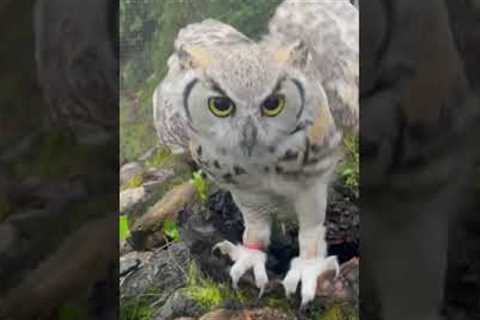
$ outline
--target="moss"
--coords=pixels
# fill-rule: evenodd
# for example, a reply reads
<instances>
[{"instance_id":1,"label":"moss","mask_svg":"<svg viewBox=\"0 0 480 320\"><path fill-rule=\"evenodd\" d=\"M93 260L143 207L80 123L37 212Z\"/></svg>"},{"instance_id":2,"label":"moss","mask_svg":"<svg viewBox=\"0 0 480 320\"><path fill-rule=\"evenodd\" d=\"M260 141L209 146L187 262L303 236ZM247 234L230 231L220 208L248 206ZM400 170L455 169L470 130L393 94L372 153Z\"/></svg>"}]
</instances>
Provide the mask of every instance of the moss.
<instances>
[{"instance_id":1,"label":"moss","mask_svg":"<svg viewBox=\"0 0 480 320\"><path fill-rule=\"evenodd\" d=\"M120 320L151 320L154 313L154 309L149 301L140 298L136 298L120 304Z\"/></svg>"},{"instance_id":2,"label":"moss","mask_svg":"<svg viewBox=\"0 0 480 320\"><path fill-rule=\"evenodd\" d=\"M143 176L144 175L140 174L132 177L125 185L122 189L126 189L135 188L142 186L143 182Z\"/></svg>"},{"instance_id":3,"label":"moss","mask_svg":"<svg viewBox=\"0 0 480 320\"><path fill-rule=\"evenodd\" d=\"M348 305L344 303L336 303L328 306L326 309L322 308L314 308L314 309L311 315L311 320L359 320L358 312Z\"/></svg>"},{"instance_id":4,"label":"moss","mask_svg":"<svg viewBox=\"0 0 480 320\"><path fill-rule=\"evenodd\" d=\"M175 158L167 148L164 148L160 147L145 163L146 167L151 168L158 168L171 167L175 159Z\"/></svg>"},{"instance_id":5,"label":"moss","mask_svg":"<svg viewBox=\"0 0 480 320\"><path fill-rule=\"evenodd\" d=\"M156 304L158 300L161 295L158 288L150 288L144 293L135 297L123 300L120 301L120 320L149 320L153 319L154 314L158 307Z\"/></svg>"},{"instance_id":6,"label":"moss","mask_svg":"<svg viewBox=\"0 0 480 320\"><path fill-rule=\"evenodd\" d=\"M223 292L224 291L221 284L218 284L207 278L203 276L198 268L194 262L192 262L189 267L188 274L188 282L187 286L184 290L185 294L191 298L199 304L203 308L207 311L212 309L217 306L221 305L225 298Z\"/></svg>"},{"instance_id":7,"label":"moss","mask_svg":"<svg viewBox=\"0 0 480 320\"><path fill-rule=\"evenodd\" d=\"M215 282L202 274L194 262L192 262L189 267L188 274L188 281L187 286L183 289L185 294L199 304L204 310L206 312L221 306L228 300L234 300L244 304L253 301L249 295L238 290L236 291L230 288L227 284Z\"/></svg>"}]
</instances>

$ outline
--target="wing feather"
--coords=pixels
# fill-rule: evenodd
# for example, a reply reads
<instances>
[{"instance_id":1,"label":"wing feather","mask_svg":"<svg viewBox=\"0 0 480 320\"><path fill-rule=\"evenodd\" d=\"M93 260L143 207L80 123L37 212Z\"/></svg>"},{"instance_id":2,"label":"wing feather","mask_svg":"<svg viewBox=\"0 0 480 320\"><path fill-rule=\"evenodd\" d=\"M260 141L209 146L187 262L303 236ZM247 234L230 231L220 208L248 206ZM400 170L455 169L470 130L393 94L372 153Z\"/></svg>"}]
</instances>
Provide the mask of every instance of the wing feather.
<instances>
[{"instance_id":1,"label":"wing feather","mask_svg":"<svg viewBox=\"0 0 480 320\"><path fill-rule=\"evenodd\" d=\"M269 25L269 33L264 40L286 45L300 39L309 47L311 59L306 68L313 78L318 80L326 92L330 109L337 125L344 128L351 128L358 131L359 113L358 91L359 75L359 18L358 11L355 6L351 4L349 0L285 0L277 9Z\"/></svg>"}]
</instances>

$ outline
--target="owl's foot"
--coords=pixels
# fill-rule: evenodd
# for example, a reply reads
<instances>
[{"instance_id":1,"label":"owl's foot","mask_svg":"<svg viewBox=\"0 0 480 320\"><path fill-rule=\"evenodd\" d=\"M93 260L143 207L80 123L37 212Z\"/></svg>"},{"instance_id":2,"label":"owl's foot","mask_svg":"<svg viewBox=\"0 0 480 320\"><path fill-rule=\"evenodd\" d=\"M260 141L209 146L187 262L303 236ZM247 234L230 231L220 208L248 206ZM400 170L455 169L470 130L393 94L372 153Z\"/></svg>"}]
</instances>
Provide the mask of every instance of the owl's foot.
<instances>
[{"instance_id":1,"label":"owl's foot","mask_svg":"<svg viewBox=\"0 0 480 320\"><path fill-rule=\"evenodd\" d=\"M233 287L236 289L240 278L249 270L253 269L254 276L256 285L260 290L259 296L262 296L263 292L268 281L265 265L267 258L266 252L256 249L248 248L240 244L236 245L226 240L216 244L213 248L213 250L220 250L221 254L228 255L234 262L234 263L230 271L230 275L232 279Z\"/></svg>"},{"instance_id":2,"label":"owl's foot","mask_svg":"<svg viewBox=\"0 0 480 320\"><path fill-rule=\"evenodd\" d=\"M325 258L316 258L308 259L297 257L292 260L290 269L282 283L285 289L286 295L289 296L296 291L299 282L302 282L301 292L302 302L302 306L304 306L314 299L317 289L317 279L324 273L333 270L335 271L335 276L338 276L339 272L339 267L336 256L332 256Z\"/></svg>"}]
</instances>

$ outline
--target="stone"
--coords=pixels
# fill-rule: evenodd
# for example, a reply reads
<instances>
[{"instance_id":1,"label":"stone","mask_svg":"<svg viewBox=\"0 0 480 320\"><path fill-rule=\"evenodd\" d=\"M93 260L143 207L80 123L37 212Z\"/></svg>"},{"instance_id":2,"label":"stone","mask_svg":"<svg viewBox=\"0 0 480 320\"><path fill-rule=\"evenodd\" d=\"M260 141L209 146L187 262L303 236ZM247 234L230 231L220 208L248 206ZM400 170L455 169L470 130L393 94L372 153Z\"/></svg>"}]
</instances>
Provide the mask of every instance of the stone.
<instances>
[{"instance_id":1,"label":"stone","mask_svg":"<svg viewBox=\"0 0 480 320\"><path fill-rule=\"evenodd\" d=\"M185 286L187 282L187 271L190 260L190 256L189 251L185 245L180 243L174 243L166 249L157 249L151 252L131 252L124 256L120 260L120 269L124 271L130 269L131 271L120 277L120 297L121 301L125 301L129 299L138 297L147 293L155 292L155 300L157 305L161 305L165 303L170 296L178 289ZM133 268L130 267L138 263L138 267Z\"/></svg>"},{"instance_id":2,"label":"stone","mask_svg":"<svg viewBox=\"0 0 480 320\"><path fill-rule=\"evenodd\" d=\"M139 175L143 173L144 169L142 165L138 162L131 162L124 165L120 168L120 184L123 185L129 181L134 177Z\"/></svg>"},{"instance_id":3,"label":"stone","mask_svg":"<svg viewBox=\"0 0 480 320\"><path fill-rule=\"evenodd\" d=\"M142 185L142 187L127 189L120 192L119 199L119 204L120 212L124 213L128 211L137 204L146 198L146 192L144 187Z\"/></svg>"},{"instance_id":4,"label":"stone","mask_svg":"<svg viewBox=\"0 0 480 320\"><path fill-rule=\"evenodd\" d=\"M175 292L156 313L153 319L158 320L171 320L175 319L180 316L185 317L185 316L196 317L202 314L203 309L197 302L187 295L180 289Z\"/></svg>"}]
</instances>

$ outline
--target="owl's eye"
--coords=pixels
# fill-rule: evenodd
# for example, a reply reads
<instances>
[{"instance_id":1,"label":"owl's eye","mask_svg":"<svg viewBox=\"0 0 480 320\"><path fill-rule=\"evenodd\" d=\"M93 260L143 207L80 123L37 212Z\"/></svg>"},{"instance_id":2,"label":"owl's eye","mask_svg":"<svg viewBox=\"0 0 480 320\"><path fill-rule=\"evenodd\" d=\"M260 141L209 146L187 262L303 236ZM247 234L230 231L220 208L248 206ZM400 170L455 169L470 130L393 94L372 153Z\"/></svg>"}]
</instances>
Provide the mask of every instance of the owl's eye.
<instances>
[{"instance_id":1,"label":"owl's eye","mask_svg":"<svg viewBox=\"0 0 480 320\"><path fill-rule=\"evenodd\" d=\"M263 115L265 115L271 117L278 115L283 109L285 105L285 97L282 95L276 94L278 95L273 95L267 98L263 103L262 107L262 111Z\"/></svg>"},{"instance_id":2,"label":"owl's eye","mask_svg":"<svg viewBox=\"0 0 480 320\"><path fill-rule=\"evenodd\" d=\"M208 105L209 109L215 116L223 118L232 115L235 109L235 105L234 104L229 98L225 97L210 97L208 100Z\"/></svg>"}]
</instances>

